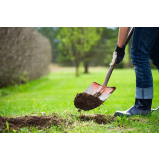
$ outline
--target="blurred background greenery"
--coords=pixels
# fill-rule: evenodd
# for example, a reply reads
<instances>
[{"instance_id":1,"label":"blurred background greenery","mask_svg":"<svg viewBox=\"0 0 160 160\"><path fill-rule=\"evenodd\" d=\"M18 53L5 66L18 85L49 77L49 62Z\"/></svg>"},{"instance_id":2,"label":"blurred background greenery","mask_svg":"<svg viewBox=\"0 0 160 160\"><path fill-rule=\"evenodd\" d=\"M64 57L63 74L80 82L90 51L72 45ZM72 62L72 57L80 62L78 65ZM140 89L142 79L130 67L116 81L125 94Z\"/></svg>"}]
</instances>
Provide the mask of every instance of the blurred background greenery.
<instances>
[{"instance_id":1,"label":"blurred background greenery","mask_svg":"<svg viewBox=\"0 0 160 160\"><path fill-rule=\"evenodd\" d=\"M49 39L52 47L52 63L55 63L61 66L74 66L77 68L80 66L84 66L84 73L88 73L89 71L89 66L106 66L108 67L110 63L112 58L112 54L115 49L118 37L118 35L119 27L38 27L35 29L45 37ZM130 50L132 41L132 37L126 46L125 53L126 53L124 58L122 62L114 67L117 68L133 68L132 61L131 63ZM151 62L151 68L155 68ZM76 69L76 74L78 77L78 72Z\"/></svg>"},{"instance_id":2,"label":"blurred background greenery","mask_svg":"<svg viewBox=\"0 0 160 160\"><path fill-rule=\"evenodd\" d=\"M89 71L89 66L106 66L108 67L110 62L112 58L112 54L116 46L117 41L118 37L118 32L119 28L117 27L63 27L36 27L37 31L50 40L52 48L52 62L58 64L62 66L74 66L77 68L76 73L77 77L78 75L78 67L80 66L84 66L84 73L88 73ZM116 66L116 68L132 68L133 66L131 62L131 60L129 52L131 45L131 40L130 40L126 48L126 55L123 61L123 62Z\"/></svg>"},{"instance_id":3,"label":"blurred background greenery","mask_svg":"<svg viewBox=\"0 0 160 160\"><path fill-rule=\"evenodd\" d=\"M83 73L89 73L89 67L95 67L99 66L108 67L112 59L112 54L115 49L118 37L118 27L33 27L1 27L0 30L0 71L0 88L9 85L20 84L24 83L29 80L33 80L39 78L44 75L48 73L48 67L51 63L57 66L62 67L75 67L75 75L79 77L79 67L84 68ZM133 68L129 52L130 52L131 44L132 39L131 39L125 49L126 54L123 61L114 68ZM156 68L152 64L151 65L152 68Z\"/></svg>"}]
</instances>

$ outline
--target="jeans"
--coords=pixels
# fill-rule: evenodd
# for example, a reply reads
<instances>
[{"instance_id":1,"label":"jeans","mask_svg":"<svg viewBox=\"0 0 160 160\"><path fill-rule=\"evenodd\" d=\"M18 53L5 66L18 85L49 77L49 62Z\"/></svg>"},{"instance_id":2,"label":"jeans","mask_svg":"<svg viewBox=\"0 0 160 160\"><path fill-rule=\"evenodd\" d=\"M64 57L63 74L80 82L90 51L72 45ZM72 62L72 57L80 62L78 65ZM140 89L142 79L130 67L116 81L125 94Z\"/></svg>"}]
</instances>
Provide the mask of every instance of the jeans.
<instances>
[{"instance_id":1,"label":"jeans","mask_svg":"<svg viewBox=\"0 0 160 160\"><path fill-rule=\"evenodd\" d=\"M134 28L132 44L131 48L131 52L132 64L133 62L136 78L136 89L135 98L140 99L152 99L153 97L153 81L151 69L149 61L150 58L151 60L151 61L156 67L159 71L159 27L136 27Z\"/></svg>"}]
</instances>

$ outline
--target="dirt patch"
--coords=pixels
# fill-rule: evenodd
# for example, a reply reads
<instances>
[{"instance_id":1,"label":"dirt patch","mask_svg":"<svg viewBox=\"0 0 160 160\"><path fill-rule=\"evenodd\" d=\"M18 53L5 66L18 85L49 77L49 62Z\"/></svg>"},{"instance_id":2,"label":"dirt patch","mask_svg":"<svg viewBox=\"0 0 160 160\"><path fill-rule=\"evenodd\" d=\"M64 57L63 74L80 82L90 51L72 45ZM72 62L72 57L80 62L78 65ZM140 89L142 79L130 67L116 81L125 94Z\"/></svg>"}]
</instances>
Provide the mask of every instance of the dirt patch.
<instances>
[{"instance_id":1,"label":"dirt patch","mask_svg":"<svg viewBox=\"0 0 160 160\"><path fill-rule=\"evenodd\" d=\"M61 118L57 113L54 113L48 116L45 115L41 116L28 116L12 118L13 117L1 117L0 115L0 133L2 129L3 130L6 130L7 128L6 120L8 122L10 131L14 130L18 130L22 128L23 127L27 127L29 128L33 126L34 127L38 127L39 130L44 129L47 127L49 127L49 128L54 125L55 126L59 127L61 126L65 128L71 127L72 129L74 122L91 121L93 121L98 124L106 124L114 122L119 122L119 120L115 117L111 115L104 115L100 114L90 115L80 115L66 114L70 117L63 119L65 118ZM125 123L123 124L122 122L117 124L117 126L121 128L124 127L125 127ZM134 121L140 121L140 118L136 118L136 117L134 118L129 118L129 120ZM61 131L64 132L66 131ZM125 122L125 120L123 121Z\"/></svg>"},{"instance_id":2,"label":"dirt patch","mask_svg":"<svg viewBox=\"0 0 160 160\"><path fill-rule=\"evenodd\" d=\"M84 92L82 93L77 93L77 94L74 100L74 104L76 108L81 109L86 111L89 110L93 109L101 105L104 101L102 101L96 96L91 95Z\"/></svg>"},{"instance_id":3,"label":"dirt patch","mask_svg":"<svg viewBox=\"0 0 160 160\"><path fill-rule=\"evenodd\" d=\"M116 121L116 117L108 115L105 115L98 114L94 115L80 115L79 117L81 121L87 121L92 120L99 124L105 124L110 123L114 121Z\"/></svg>"},{"instance_id":4,"label":"dirt patch","mask_svg":"<svg viewBox=\"0 0 160 160\"><path fill-rule=\"evenodd\" d=\"M5 129L7 127L6 122L7 121L9 125L9 129L11 130L15 129L19 129L23 127L29 127L34 126L40 128L38 129L43 129L47 127L47 126L49 127L53 125L57 126L59 125L66 124L64 123L68 120L60 118L59 117L56 113L55 113L50 116L29 116L21 117L11 118L1 117L0 115L0 129Z\"/></svg>"}]
</instances>

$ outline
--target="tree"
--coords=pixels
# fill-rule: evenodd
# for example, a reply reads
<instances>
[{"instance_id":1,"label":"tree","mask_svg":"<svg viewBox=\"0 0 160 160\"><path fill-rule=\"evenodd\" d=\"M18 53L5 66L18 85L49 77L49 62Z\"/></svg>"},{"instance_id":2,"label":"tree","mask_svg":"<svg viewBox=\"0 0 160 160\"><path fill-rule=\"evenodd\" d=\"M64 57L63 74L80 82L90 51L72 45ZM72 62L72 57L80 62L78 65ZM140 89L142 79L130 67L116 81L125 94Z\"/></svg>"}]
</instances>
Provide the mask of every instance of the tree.
<instances>
[{"instance_id":1,"label":"tree","mask_svg":"<svg viewBox=\"0 0 160 160\"><path fill-rule=\"evenodd\" d=\"M98 42L96 46L92 47L90 51L92 56L89 61L89 65L96 66L105 66L103 65L107 66L109 65L112 59L112 54L116 46L118 34L118 28L111 29L106 27L102 27L101 29L102 31L101 35L101 39Z\"/></svg>"},{"instance_id":2,"label":"tree","mask_svg":"<svg viewBox=\"0 0 160 160\"><path fill-rule=\"evenodd\" d=\"M90 57L89 51L90 51L93 46L97 44L98 41L101 37L99 33L101 32L100 30L98 34L98 29L93 27L63 27L59 29L61 30L60 31L58 35L59 45L60 53L59 57L60 56L62 55L71 60L74 61L76 69L76 76L78 76L78 70L80 62L82 61L85 63L87 62L87 58Z\"/></svg>"},{"instance_id":3,"label":"tree","mask_svg":"<svg viewBox=\"0 0 160 160\"><path fill-rule=\"evenodd\" d=\"M102 31L103 33L103 28L101 27L97 28L94 28L94 30L92 29L93 30L89 33L94 37L86 38L88 39L88 43L86 40L86 44L88 44L92 42L93 40L93 42L96 41L96 42L95 46L94 43L90 48L90 49L85 52L84 53L83 61L84 67L84 73L88 73L89 62L92 61L93 61L95 55L94 53L94 49L98 44L101 39Z\"/></svg>"}]
</instances>

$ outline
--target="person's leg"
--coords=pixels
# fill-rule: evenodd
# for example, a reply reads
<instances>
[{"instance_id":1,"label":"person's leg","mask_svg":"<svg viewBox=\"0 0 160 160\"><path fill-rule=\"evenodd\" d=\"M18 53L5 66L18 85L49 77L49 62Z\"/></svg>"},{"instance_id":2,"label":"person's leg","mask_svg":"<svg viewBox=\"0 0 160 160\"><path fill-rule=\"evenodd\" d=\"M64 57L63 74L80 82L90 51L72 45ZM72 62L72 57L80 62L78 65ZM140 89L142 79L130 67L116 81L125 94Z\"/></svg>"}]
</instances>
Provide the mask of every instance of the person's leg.
<instances>
[{"instance_id":1,"label":"person's leg","mask_svg":"<svg viewBox=\"0 0 160 160\"><path fill-rule=\"evenodd\" d=\"M159 72L159 35L155 43L155 44L152 49L151 52L150 58L152 63L153 63L158 70Z\"/></svg>"},{"instance_id":2,"label":"person's leg","mask_svg":"<svg viewBox=\"0 0 160 160\"><path fill-rule=\"evenodd\" d=\"M123 112L118 111L114 114L117 115L123 115L129 113L128 115L142 114L145 115L149 113L151 109L152 100L153 96L153 80L149 61L150 57L152 57L154 48L157 48L157 39L159 36L159 28L153 27L135 27L134 30L132 43L131 52L132 63L133 63L136 76L136 92L135 96L136 100L135 101L135 105L128 110ZM159 59L155 53L154 59ZM153 63L157 63L157 61Z\"/></svg>"},{"instance_id":3,"label":"person's leg","mask_svg":"<svg viewBox=\"0 0 160 160\"><path fill-rule=\"evenodd\" d=\"M134 66L136 77L136 91L135 98L142 99L152 99L153 97L153 80L150 65L149 60L153 53L152 51L154 47L155 49L155 45L159 36L159 28L153 27L135 27L133 38L133 41L131 49L131 54L132 62ZM154 57L154 59L158 59L159 61L159 55L155 54Z\"/></svg>"}]
</instances>

